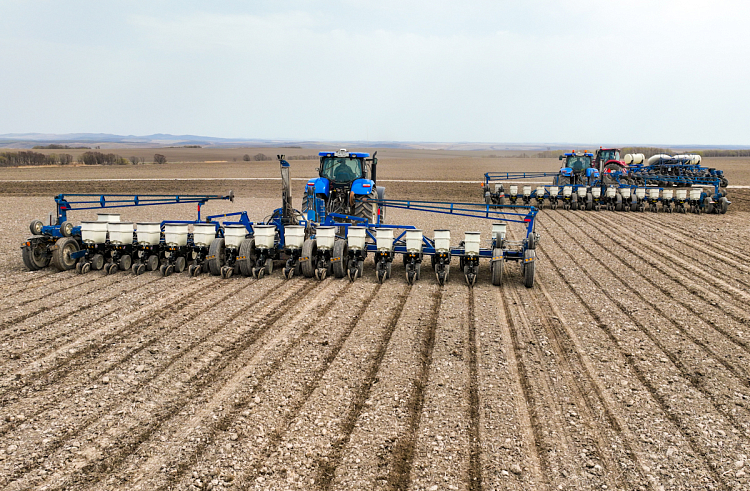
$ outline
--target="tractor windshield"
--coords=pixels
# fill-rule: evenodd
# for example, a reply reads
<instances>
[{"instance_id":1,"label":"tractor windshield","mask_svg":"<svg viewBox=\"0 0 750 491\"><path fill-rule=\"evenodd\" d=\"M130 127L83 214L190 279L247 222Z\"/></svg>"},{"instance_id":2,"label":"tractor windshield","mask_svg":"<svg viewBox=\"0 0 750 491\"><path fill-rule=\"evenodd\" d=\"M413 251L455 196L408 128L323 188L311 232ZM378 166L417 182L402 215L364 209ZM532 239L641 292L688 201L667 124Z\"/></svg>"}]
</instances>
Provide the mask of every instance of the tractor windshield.
<instances>
[{"instance_id":1,"label":"tractor windshield","mask_svg":"<svg viewBox=\"0 0 750 491\"><path fill-rule=\"evenodd\" d=\"M620 159L620 154L619 150L604 150L600 152L600 157L601 161L606 162L610 160L615 160L619 161Z\"/></svg>"},{"instance_id":2,"label":"tractor windshield","mask_svg":"<svg viewBox=\"0 0 750 491\"><path fill-rule=\"evenodd\" d=\"M353 158L347 158L327 157L322 159L321 170L320 176L328 179L333 182L344 183L349 182L362 177L362 163L361 159Z\"/></svg>"},{"instance_id":3,"label":"tractor windshield","mask_svg":"<svg viewBox=\"0 0 750 491\"><path fill-rule=\"evenodd\" d=\"M590 157L586 156L571 156L568 160L567 165L574 171L581 171L590 167L591 165L591 161Z\"/></svg>"}]
</instances>

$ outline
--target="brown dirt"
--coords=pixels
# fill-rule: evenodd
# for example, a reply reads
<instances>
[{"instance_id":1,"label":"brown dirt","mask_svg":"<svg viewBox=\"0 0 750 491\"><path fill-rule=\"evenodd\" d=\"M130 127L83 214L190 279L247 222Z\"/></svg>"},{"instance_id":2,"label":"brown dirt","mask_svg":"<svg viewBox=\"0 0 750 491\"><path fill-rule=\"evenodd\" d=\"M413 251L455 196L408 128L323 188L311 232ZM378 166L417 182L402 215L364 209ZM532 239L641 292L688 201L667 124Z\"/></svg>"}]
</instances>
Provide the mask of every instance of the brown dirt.
<instances>
[{"instance_id":1,"label":"brown dirt","mask_svg":"<svg viewBox=\"0 0 750 491\"><path fill-rule=\"evenodd\" d=\"M0 486L9 489L459 489L463 490L526 489L748 489L750 480L750 252L747 248L750 194L742 190L728 215L695 216L636 213L541 211L536 229L542 236L535 288L523 288L519 266L508 263L503 287L492 287L485 261L476 287L468 289L456 267L442 289L428 273L410 287L399 262L394 263L393 278L379 286L369 261L362 280L283 280L279 271L264 279L144 275L25 271L18 250L31 219L47 215L61 186L23 184L46 197L12 197L28 188L12 186L0 200L0 432ZM235 203L211 202L203 213L248 210L252 219L262 219L278 206L274 182L246 187ZM457 243L463 230L480 230L487 241L491 224L468 219L389 209L388 221L418 225L427 231L450 227ZM478 187L387 184L392 197L430 196L431 190L450 199L479 201ZM109 191L221 192L232 182L208 182L198 191L186 180L149 186L133 183L110 184ZM193 218L193 206L124 209L123 220ZM76 221L94 216L79 212Z\"/></svg>"}]
</instances>

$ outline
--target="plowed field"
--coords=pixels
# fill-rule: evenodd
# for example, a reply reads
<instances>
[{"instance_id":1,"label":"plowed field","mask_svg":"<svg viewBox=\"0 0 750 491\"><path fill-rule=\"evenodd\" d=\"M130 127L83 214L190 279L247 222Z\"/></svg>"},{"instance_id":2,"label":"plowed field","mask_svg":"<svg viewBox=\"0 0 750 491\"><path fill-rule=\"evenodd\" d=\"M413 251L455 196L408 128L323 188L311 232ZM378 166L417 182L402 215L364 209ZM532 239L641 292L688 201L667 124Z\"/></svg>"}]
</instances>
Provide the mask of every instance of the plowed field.
<instances>
[{"instance_id":1,"label":"plowed field","mask_svg":"<svg viewBox=\"0 0 750 491\"><path fill-rule=\"evenodd\" d=\"M0 197L0 485L8 489L296 489L329 490L750 489L750 213L740 211L710 216L544 210L536 228L541 235L535 288L524 288L517 264L508 264L503 287L492 287L485 261L476 287L468 288L456 268L443 288L428 273L410 287L397 260L390 280L378 285L370 259L361 280L284 280L278 270L265 279L145 275L25 271L18 246L28 236L27 223L52 211L53 199ZM490 223L389 209L389 222L415 224L425 229L450 228L457 244L465 230L480 230L488 242ZM252 219L262 219L278 206L277 199L244 199L205 206L204 214L248 209ZM192 206L123 210L123 221L194 217ZM92 217L82 212L75 221Z\"/></svg>"}]
</instances>

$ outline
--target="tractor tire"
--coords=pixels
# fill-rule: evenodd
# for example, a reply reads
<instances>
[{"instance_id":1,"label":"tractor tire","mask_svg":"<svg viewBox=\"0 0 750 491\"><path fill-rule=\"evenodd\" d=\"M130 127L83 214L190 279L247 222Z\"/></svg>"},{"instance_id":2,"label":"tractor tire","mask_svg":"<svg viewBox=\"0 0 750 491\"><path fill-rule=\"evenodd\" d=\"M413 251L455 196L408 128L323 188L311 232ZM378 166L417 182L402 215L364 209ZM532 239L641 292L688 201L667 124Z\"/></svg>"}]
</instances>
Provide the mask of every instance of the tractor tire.
<instances>
[{"instance_id":1,"label":"tractor tire","mask_svg":"<svg viewBox=\"0 0 750 491\"><path fill-rule=\"evenodd\" d=\"M558 183L559 187L560 186L570 185L571 181L570 177L566 176L559 176Z\"/></svg>"},{"instance_id":2,"label":"tractor tire","mask_svg":"<svg viewBox=\"0 0 750 491\"><path fill-rule=\"evenodd\" d=\"M526 250L524 253L524 284L526 288L532 288L534 283L535 271L536 259L536 255L534 250ZM526 262L526 260L531 258L535 259L530 262Z\"/></svg>"},{"instance_id":3,"label":"tractor tire","mask_svg":"<svg viewBox=\"0 0 750 491\"><path fill-rule=\"evenodd\" d=\"M315 273L315 266L314 262L317 258L317 244L315 239L306 239L303 244L302 251L302 256L300 260L301 264L302 274L308 278L312 278Z\"/></svg>"},{"instance_id":4,"label":"tractor tire","mask_svg":"<svg viewBox=\"0 0 750 491\"><path fill-rule=\"evenodd\" d=\"M70 257L72 253L79 252L79 246L76 240L70 237L63 237L56 241L51 260L52 265L60 271L74 270L77 260Z\"/></svg>"},{"instance_id":5,"label":"tractor tire","mask_svg":"<svg viewBox=\"0 0 750 491\"><path fill-rule=\"evenodd\" d=\"M33 220L30 224L29 228L31 232L32 235L40 235L42 234L42 230L44 225L42 221L38 220Z\"/></svg>"},{"instance_id":6,"label":"tractor tire","mask_svg":"<svg viewBox=\"0 0 750 491\"><path fill-rule=\"evenodd\" d=\"M209 250L209 259L207 261L210 273L214 276L218 276L222 275L222 267L224 266L225 252L225 242L224 238L216 238L211 243Z\"/></svg>"},{"instance_id":7,"label":"tractor tire","mask_svg":"<svg viewBox=\"0 0 750 491\"><path fill-rule=\"evenodd\" d=\"M241 242L239 250L239 258L236 262L239 264L240 272L243 276L249 277L252 276L252 271L255 266L256 260L255 243L254 238L247 238Z\"/></svg>"},{"instance_id":8,"label":"tractor tire","mask_svg":"<svg viewBox=\"0 0 750 491\"><path fill-rule=\"evenodd\" d=\"M346 240L340 239L336 239L334 243L333 252L332 265L333 273L336 278L342 278L345 276L348 269L348 245Z\"/></svg>"},{"instance_id":9,"label":"tractor tire","mask_svg":"<svg viewBox=\"0 0 750 491\"><path fill-rule=\"evenodd\" d=\"M370 194L355 203L354 212L355 216L366 219L370 223L375 223L377 218L377 204L373 201L378 199L378 193L376 189L372 189Z\"/></svg>"},{"instance_id":10,"label":"tractor tire","mask_svg":"<svg viewBox=\"0 0 750 491\"><path fill-rule=\"evenodd\" d=\"M499 248L495 248L493 251L493 261L491 264L491 269L492 285L497 286L501 286L503 279L504 259L496 260L494 258L503 257L503 250Z\"/></svg>"},{"instance_id":11,"label":"tractor tire","mask_svg":"<svg viewBox=\"0 0 750 491\"><path fill-rule=\"evenodd\" d=\"M37 242L28 247L22 247L22 253L23 261L29 271L36 271L47 267L50 262L50 258L46 251L46 245L41 242Z\"/></svg>"}]
</instances>

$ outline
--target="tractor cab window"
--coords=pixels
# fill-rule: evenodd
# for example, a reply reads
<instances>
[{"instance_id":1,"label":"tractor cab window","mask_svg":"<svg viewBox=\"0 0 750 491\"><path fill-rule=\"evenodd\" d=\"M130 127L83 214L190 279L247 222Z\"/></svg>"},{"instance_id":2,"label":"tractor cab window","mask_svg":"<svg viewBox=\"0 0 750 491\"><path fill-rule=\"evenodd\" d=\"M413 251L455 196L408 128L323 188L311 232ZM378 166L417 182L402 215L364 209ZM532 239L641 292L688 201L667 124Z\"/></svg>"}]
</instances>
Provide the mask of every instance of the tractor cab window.
<instances>
[{"instance_id":1,"label":"tractor cab window","mask_svg":"<svg viewBox=\"0 0 750 491\"><path fill-rule=\"evenodd\" d=\"M605 162L611 160L620 160L620 152L616 150L607 150L605 151L601 151L600 156L601 160Z\"/></svg>"},{"instance_id":2,"label":"tractor cab window","mask_svg":"<svg viewBox=\"0 0 750 491\"><path fill-rule=\"evenodd\" d=\"M591 166L591 162L590 157L586 156L573 156L569 158L568 162L568 166L574 171L580 171L588 168Z\"/></svg>"},{"instance_id":3,"label":"tractor cab window","mask_svg":"<svg viewBox=\"0 0 750 491\"><path fill-rule=\"evenodd\" d=\"M343 183L349 182L362 177L362 164L361 159L351 158L339 158L327 157L323 159L321 167L321 177L324 177L334 182Z\"/></svg>"}]
</instances>

